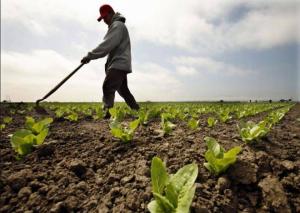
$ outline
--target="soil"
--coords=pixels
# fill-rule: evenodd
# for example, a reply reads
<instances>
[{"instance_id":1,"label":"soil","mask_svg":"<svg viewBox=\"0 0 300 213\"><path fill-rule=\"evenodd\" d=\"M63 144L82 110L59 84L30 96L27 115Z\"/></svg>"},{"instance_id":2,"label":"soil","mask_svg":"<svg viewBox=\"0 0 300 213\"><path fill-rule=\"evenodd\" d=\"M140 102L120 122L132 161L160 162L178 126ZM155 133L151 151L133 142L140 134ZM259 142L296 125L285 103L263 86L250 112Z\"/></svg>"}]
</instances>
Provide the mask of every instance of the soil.
<instances>
[{"instance_id":1,"label":"soil","mask_svg":"<svg viewBox=\"0 0 300 213\"><path fill-rule=\"evenodd\" d=\"M0 134L0 212L148 212L147 205L152 199L150 171L151 160L154 156L158 156L166 162L169 173L174 173L184 165L194 162L198 164L199 172L196 182L196 191L190 211L195 213L218 212L241 212L245 213L258 212L300 212L300 121L300 104L296 104L272 130L267 136L253 144L245 144L240 138L237 128L238 120L232 119L227 124L219 123L213 128L207 127L205 115L200 118L200 129L195 131L190 130L183 121L175 122L177 126L172 134L164 137L159 137L155 130L159 128L159 121L151 121L148 126L139 126L133 141L129 143L123 143L111 136L108 120L95 121L86 118L76 122L54 120L50 127L50 132L44 144L19 161L10 144L10 139L8 135L23 127L26 115L21 112L26 105L1 105L1 121L4 116L13 116L13 121ZM243 149L239 155L236 163L224 174L218 177L211 174L203 166L206 147L204 140L204 136L213 136L226 150L240 144ZM265 116L265 112L243 119L258 121ZM25 114L42 118L33 110ZM16 108L19 112L14 115L10 115L10 108Z\"/></svg>"}]
</instances>

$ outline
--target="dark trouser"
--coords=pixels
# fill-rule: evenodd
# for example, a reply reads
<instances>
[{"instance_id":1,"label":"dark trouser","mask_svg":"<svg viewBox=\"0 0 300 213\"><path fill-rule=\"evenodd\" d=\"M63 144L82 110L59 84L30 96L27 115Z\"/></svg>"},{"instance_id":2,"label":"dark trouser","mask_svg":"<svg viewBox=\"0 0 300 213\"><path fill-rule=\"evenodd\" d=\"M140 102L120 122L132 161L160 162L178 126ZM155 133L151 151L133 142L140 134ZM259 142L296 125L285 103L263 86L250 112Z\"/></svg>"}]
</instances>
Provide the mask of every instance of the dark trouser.
<instances>
[{"instance_id":1,"label":"dark trouser","mask_svg":"<svg viewBox=\"0 0 300 213\"><path fill-rule=\"evenodd\" d=\"M127 83L127 74L125 71L116 69L111 69L106 72L106 76L104 81L103 84L103 100L104 108L112 108L114 104L115 92L118 91L119 95L124 99L128 106L132 109L138 110L139 109L139 105L137 103L135 99L129 90Z\"/></svg>"}]
</instances>

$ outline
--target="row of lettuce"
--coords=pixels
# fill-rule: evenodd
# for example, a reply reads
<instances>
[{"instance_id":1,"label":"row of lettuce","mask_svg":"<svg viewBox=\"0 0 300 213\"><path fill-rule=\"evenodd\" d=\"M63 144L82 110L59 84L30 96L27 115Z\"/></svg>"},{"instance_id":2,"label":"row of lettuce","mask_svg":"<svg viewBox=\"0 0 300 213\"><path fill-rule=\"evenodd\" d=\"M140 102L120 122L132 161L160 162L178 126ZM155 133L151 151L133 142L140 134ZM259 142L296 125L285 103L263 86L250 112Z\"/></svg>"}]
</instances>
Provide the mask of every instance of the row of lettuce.
<instances>
[{"instance_id":1,"label":"row of lettuce","mask_svg":"<svg viewBox=\"0 0 300 213\"><path fill-rule=\"evenodd\" d=\"M237 129L243 141L248 143L259 139L267 134L271 130L272 126L280 121L294 104L286 104L278 103L276 104L232 104L228 105L214 104L186 104L178 105L174 104L164 105L147 105L137 112L129 109L123 105L115 107L109 110L112 116L109 122L110 131L113 136L119 139L123 142L129 142L133 140L135 133L139 126L143 127L148 125L150 121L160 120L160 128L156 130L162 137L170 135L176 127L176 123L181 123L183 120L192 131L196 131L200 129L200 121L199 117L204 114L209 114L205 125L212 129L217 122L227 123L235 115L239 118L256 114L268 110L273 109L264 119L257 123L251 121L245 122L241 118L238 123ZM31 117L26 116L24 128L18 130L12 135L11 140L12 146L19 156L23 156L29 153L37 146L43 143L48 133L50 124L55 120L59 120L64 113L72 111L81 111L89 114L94 119L103 119L103 110L98 106L88 107L86 104L77 106L70 104L67 105L49 105L48 108L54 110L56 117L52 118L48 118L38 121ZM9 125L12 121L12 117L3 117L3 125ZM64 118L70 118L74 114L69 114ZM135 120L128 122L126 117L130 119L135 118Z\"/></svg>"}]
</instances>

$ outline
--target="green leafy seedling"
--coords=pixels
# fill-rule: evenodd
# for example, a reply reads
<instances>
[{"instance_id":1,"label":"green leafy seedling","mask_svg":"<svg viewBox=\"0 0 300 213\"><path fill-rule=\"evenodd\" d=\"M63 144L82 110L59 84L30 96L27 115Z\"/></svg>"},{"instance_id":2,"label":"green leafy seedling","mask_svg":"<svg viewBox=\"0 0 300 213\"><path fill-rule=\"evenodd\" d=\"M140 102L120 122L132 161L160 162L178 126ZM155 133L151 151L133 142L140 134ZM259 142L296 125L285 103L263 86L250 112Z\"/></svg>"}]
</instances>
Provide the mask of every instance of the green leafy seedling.
<instances>
[{"instance_id":1,"label":"green leafy seedling","mask_svg":"<svg viewBox=\"0 0 300 213\"><path fill-rule=\"evenodd\" d=\"M199 128L199 124L200 120L197 120L193 118L191 118L188 122L188 127L193 130L197 130L195 129Z\"/></svg>"},{"instance_id":2,"label":"green leafy seedling","mask_svg":"<svg viewBox=\"0 0 300 213\"><path fill-rule=\"evenodd\" d=\"M104 117L104 113L102 109L100 108L96 108L95 113L93 116L93 119L96 120L102 119Z\"/></svg>"},{"instance_id":3,"label":"green leafy seedling","mask_svg":"<svg viewBox=\"0 0 300 213\"><path fill-rule=\"evenodd\" d=\"M56 117L58 118L62 118L64 116L65 112L65 111L60 108L56 110L55 113Z\"/></svg>"},{"instance_id":4,"label":"green leafy seedling","mask_svg":"<svg viewBox=\"0 0 300 213\"><path fill-rule=\"evenodd\" d=\"M53 122L53 119L51 118L46 118L40 121L35 121L35 119L27 116L26 119L25 123L25 127L26 129L31 131L34 135L38 135L40 133L45 129L48 129L49 125Z\"/></svg>"},{"instance_id":5,"label":"green leafy seedling","mask_svg":"<svg viewBox=\"0 0 300 213\"><path fill-rule=\"evenodd\" d=\"M162 129L156 131L162 136L169 135L176 126L176 125L171 122L171 121L169 120L174 119L170 113L162 113L161 116L161 122L160 124Z\"/></svg>"},{"instance_id":6,"label":"green leafy seedling","mask_svg":"<svg viewBox=\"0 0 300 213\"><path fill-rule=\"evenodd\" d=\"M5 124L0 124L0 131L4 130L6 126Z\"/></svg>"},{"instance_id":7,"label":"green leafy seedling","mask_svg":"<svg viewBox=\"0 0 300 213\"><path fill-rule=\"evenodd\" d=\"M132 141L134 134L134 133L140 122L140 120L138 119L135 120L129 123L129 128L123 128L121 124L121 123L116 120L114 120L110 123L109 127L110 125L111 132L114 137L118 138L122 141L124 142L128 142Z\"/></svg>"},{"instance_id":8,"label":"green leafy seedling","mask_svg":"<svg viewBox=\"0 0 300 213\"><path fill-rule=\"evenodd\" d=\"M78 121L78 114L74 112L73 112L69 115L64 117L65 119L70 121L74 122Z\"/></svg>"},{"instance_id":9,"label":"green leafy seedling","mask_svg":"<svg viewBox=\"0 0 300 213\"><path fill-rule=\"evenodd\" d=\"M4 117L3 120L4 124L10 124L12 121L12 117Z\"/></svg>"},{"instance_id":10,"label":"green leafy seedling","mask_svg":"<svg viewBox=\"0 0 300 213\"><path fill-rule=\"evenodd\" d=\"M231 149L227 152L222 148L214 138L209 137L205 137L205 141L207 145L208 149L205 154L205 158L207 162L203 164L210 172L216 175L218 175L221 173L225 172L229 166L235 163L236 161L237 154L239 154L241 150L241 146L237 146Z\"/></svg>"},{"instance_id":11,"label":"green leafy seedling","mask_svg":"<svg viewBox=\"0 0 300 213\"><path fill-rule=\"evenodd\" d=\"M124 109L119 107L114 107L109 109L109 113L111 114L112 119L118 121L122 121L124 119L125 115L126 114Z\"/></svg>"},{"instance_id":12,"label":"green leafy seedling","mask_svg":"<svg viewBox=\"0 0 300 213\"><path fill-rule=\"evenodd\" d=\"M185 166L180 169L173 175L169 175L165 165L159 157L153 157L151 165L151 174L152 190L154 198L155 199L148 204L148 210L152 213L161 213L165 212L176 213L188 213L195 193L196 184L194 184L198 174L198 168L195 163L189 164Z\"/></svg>"},{"instance_id":13,"label":"green leafy seedling","mask_svg":"<svg viewBox=\"0 0 300 213\"><path fill-rule=\"evenodd\" d=\"M48 134L49 128L48 130L49 124L53 122L53 118L46 118L40 121L35 121L35 119L31 117L26 117L25 126L26 129L17 130L12 136L11 139L11 144L14 150L21 156L23 156L29 154L35 146L41 145L44 141L46 137Z\"/></svg>"},{"instance_id":14,"label":"green leafy seedling","mask_svg":"<svg viewBox=\"0 0 300 213\"><path fill-rule=\"evenodd\" d=\"M208 127L212 127L216 125L218 121L218 120L213 117L210 117L207 119Z\"/></svg>"},{"instance_id":15,"label":"green leafy seedling","mask_svg":"<svg viewBox=\"0 0 300 213\"><path fill-rule=\"evenodd\" d=\"M220 120L221 122L225 123L233 117L231 115L230 117L230 112L225 110L223 111L219 114Z\"/></svg>"},{"instance_id":16,"label":"green leafy seedling","mask_svg":"<svg viewBox=\"0 0 300 213\"><path fill-rule=\"evenodd\" d=\"M239 127L239 124L238 127L239 133L243 141L247 143L252 141L257 140L266 135L269 131L271 126L267 124L269 123L265 121L262 121L258 123L257 124L251 121L246 122L248 123L241 123Z\"/></svg>"},{"instance_id":17,"label":"green leafy seedling","mask_svg":"<svg viewBox=\"0 0 300 213\"><path fill-rule=\"evenodd\" d=\"M140 110L138 114L140 121L140 122L142 125L146 125L148 124L151 113L149 110L147 111L146 112L141 110L141 112Z\"/></svg>"}]
</instances>

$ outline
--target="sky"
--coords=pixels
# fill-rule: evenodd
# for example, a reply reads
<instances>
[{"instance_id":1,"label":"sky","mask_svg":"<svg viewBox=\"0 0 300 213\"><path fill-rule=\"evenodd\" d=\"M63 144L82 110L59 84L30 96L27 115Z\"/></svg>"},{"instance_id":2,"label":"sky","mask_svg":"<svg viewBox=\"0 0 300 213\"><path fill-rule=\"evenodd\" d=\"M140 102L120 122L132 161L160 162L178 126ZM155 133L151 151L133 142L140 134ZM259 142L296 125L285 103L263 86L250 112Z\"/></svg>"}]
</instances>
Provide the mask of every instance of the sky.
<instances>
[{"instance_id":1,"label":"sky","mask_svg":"<svg viewBox=\"0 0 300 213\"><path fill-rule=\"evenodd\" d=\"M101 42L107 30L107 25L103 22L97 22L99 7L103 4L108 4L126 17L126 25L129 31L131 42L133 72L128 75L129 88L137 101L171 101L242 100L270 100L291 99L300 101L300 0L253 0L249 1L239 0L166 0L162 1L156 0L149 1L141 0L115 1L77 0L1 0L1 100L20 101L35 101L41 98L80 64L80 60ZM57 91L46 100L49 101L102 101L102 84L105 77L104 66L106 58L102 58L85 65ZM120 96L116 94L116 101L123 101Z\"/></svg>"}]
</instances>

